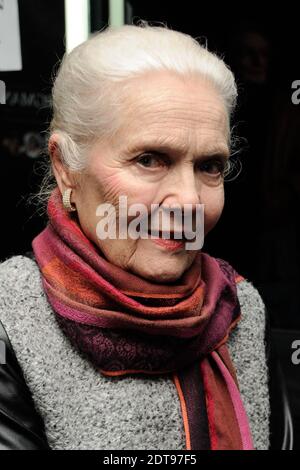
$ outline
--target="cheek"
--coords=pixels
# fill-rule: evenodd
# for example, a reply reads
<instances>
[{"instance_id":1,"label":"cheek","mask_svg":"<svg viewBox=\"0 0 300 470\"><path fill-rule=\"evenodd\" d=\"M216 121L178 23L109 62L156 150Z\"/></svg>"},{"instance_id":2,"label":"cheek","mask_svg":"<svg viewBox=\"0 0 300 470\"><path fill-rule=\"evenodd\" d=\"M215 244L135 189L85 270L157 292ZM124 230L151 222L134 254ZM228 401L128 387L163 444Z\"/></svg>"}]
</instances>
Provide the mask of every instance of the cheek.
<instances>
[{"instance_id":1,"label":"cheek","mask_svg":"<svg viewBox=\"0 0 300 470\"><path fill-rule=\"evenodd\" d=\"M126 172L121 170L111 171L108 169L102 169L100 179L99 172L93 175L88 184L85 185L83 193L83 206L80 212L81 218L81 224L90 238L99 243L96 234L97 225L102 217L96 215L96 209L100 204L107 203L114 205L117 221L117 228L120 216L119 209L119 196L127 196L127 209L134 204L143 204L150 214L150 209L156 195L157 189L154 184L142 188L138 181ZM137 244L136 240L128 239L121 244L114 241L111 243L107 240L99 242L104 245L120 246L131 245ZM127 216L125 222L129 223L134 215Z\"/></svg>"},{"instance_id":2,"label":"cheek","mask_svg":"<svg viewBox=\"0 0 300 470\"><path fill-rule=\"evenodd\" d=\"M204 210L205 224L205 235L216 225L218 221L221 216L224 206L224 190L223 186L219 188L211 188L206 191L204 196L202 197L201 202L205 204Z\"/></svg>"},{"instance_id":3,"label":"cheek","mask_svg":"<svg viewBox=\"0 0 300 470\"><path fill-rule=\"evenodd\" d=\"M95 180L95 185L98 190L101 194L103 202L109 202L115 205L118 203L118 199L121 194L126 194L129 184L126 185L122 179L118 174L118 172L114 172L112 173L107 171L103 171L97 176Z\"/></svg>"},{"instance_id":4,"label":"cheek","mask_svg":"<svg viewBox=\"0 0 300 470\"><path fill-rule=\"evenodd\" d=\"M106 196L109 194L111 197L109 199L116 208L116 212L118 215L119 196L126 196L127 198L126 202L128 210L132 205L142 204L147 210L150 215L151 205L155 200L157 193L158 189L156 185L154 184L143 185L129 174L124 173L116 175L109 180L109 184L106 185ZM128 220L132 217L129 215ZM133 209L137 210L137 206Z\"/></svg>"},{"instance_id":5,"label":"cheek","mask_svg":"<svg viewBox=\"0 0 300 470\"><path fill-rule=\"evenodd\" d=\"M143 204L147 207L150 206L157 192L157 185L153 184L148 184L146 185L133 176L128 169L115 169L111 171L107 169L103 171L99 177L99 183L104 190L103 197L104 202L110 202L117 208L120 196L127 196L127 202L128 206L132 204Z\"/></svg>"}]
</instances>

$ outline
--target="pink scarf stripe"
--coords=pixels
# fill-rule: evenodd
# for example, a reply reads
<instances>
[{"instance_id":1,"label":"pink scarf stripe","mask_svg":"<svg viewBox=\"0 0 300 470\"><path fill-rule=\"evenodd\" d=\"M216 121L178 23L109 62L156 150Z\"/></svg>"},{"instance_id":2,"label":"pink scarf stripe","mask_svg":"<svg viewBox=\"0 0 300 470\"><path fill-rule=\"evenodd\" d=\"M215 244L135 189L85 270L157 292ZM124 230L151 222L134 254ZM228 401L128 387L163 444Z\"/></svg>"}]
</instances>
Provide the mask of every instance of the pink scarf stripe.
<instances>
[{"instance_id":1,"label":"pink scarf stripe","mask_svg":"<svg viewBox=\"0 0 300 470\"><path fill-rule=\"evenodd\" d=\"M165 320L163 327L158 320L149 320L142 318L135 318L132 324L132 315L121 312L114 311L106 309L101 311L97 308L85 305L80 305L80 310L77 306L77 303L69 298L60 293L59 298L50 284L43 277L42 281L49 300L54 310L61 316L70 320L81 323L96 326L103 328L125 328L133 329L137 326L147 334L170 335L186 338L193 336L195 328L195 321L194 317L175 320L177 324L177 328L174 332L174 321Z\"/></svg>"},{"instance_id":2,"label":"pink scarf stripe","mask_svg":"<svg viewBox=\"0 0 300 470\"><path fill-rule=\"evenodd\" d=\"M82 262L77 254L71 251L68 246L64 247L61 241L54 232L51 234L49 226L49 231L45 231L44 239L36 238L32 244L37 253L36 257L43 271L51 261L56 256L76 273L79 273L91 283L113 299L114 303L119 303L126 306L134 312L145 315L151 315L156 319L159 317L160 309L159 307L146 306L124 294L114 286L100 276L88 265ZM169 316L174 319L174 312L178 318L182 313L188 315L198 316L200 307L197 295L197 288L190 297L181 299L179 304L172 306L166 306L162 309L165 317ZM39 256L39 252L47 251L55 254L47 260L47 264L44 264ZM204 318L209 308L203 310L202 317ZM187 306L189 306L189 310L187 313ZM52 242L54 238L55 243ZM204 287L202 282L203 290Z\"/></svg>"},{"instance_id":3,"label":"pink scarf stripe","mask_svg":"<svg viewBox=\"0 0 300 470\"><path fill-rule=\"evenodd\" d=\"M230 373L217 353L215 351L211 354L214 359L225 381L231 398L239 427L243 446L243 450L254 450L252 438L249 423L241 397L240 393L236 384Z\"/></svg>"},{"instance_id":4,"label":"pink scarf stripe","mask_svg":"<svg viewBox=\"0 0 300 470\"><path fill-rule=\"evenodd\" d=\"M64 246L59 238L56 234L50 235L50 226L48 231L45 230L44 239L37 237L32 242L33 247L36 252L36 257L41 266L42 271L46 266L39 257L39 251L42 252L43 245L48 247L44 249L49 250L50 246L52 245L51 253L56 253L49 259L49 263L56 256L75 272L78 272L91 282L97 287L105 290L106 294L111 296L115 300L120 300L120 302L126 301L130 306L139 308L141 306L139 303L123 294L117 289L102 277L97 275L93 269L88 265L83 263L78 255L71 250L68 246ZM53 244L53 239L57 243Z\"/></svg>"}]
</instances>

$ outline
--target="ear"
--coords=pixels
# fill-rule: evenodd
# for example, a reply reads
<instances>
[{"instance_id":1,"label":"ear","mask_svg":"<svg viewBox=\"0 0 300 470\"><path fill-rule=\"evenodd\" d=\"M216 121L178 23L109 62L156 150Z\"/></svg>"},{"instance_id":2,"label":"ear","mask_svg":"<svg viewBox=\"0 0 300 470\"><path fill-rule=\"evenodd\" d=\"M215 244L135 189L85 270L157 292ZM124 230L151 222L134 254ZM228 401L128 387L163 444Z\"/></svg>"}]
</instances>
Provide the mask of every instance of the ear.
<instances>
[{"instance_id":1,"label":"ear","mask_svg":"<svg viewBox=\"0 0 300 470\"><path fill-rule=\"evenodd\" d=\"M70 171L68 170L63 162L59 145L59 134L54 134L49 138L48 149L51 161L53 172L57 182L57 184L60 190L61 194L68 188L74 188L74 182Z\"/></svg>"}]
</instances>

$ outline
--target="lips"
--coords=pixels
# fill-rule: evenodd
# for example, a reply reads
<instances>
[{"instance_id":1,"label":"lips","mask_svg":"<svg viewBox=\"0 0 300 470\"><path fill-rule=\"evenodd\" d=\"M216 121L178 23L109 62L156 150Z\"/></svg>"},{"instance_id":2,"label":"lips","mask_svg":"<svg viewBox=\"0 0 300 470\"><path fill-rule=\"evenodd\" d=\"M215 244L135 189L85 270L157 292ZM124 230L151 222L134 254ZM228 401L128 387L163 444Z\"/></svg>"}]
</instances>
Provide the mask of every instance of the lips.
<instances>
[{"instance_id":1,"label":"lips","mask_svg":"<svg viewBox=\"0 0 300 470\"><path fill-rule=\"evenodd\" d=\"M195 237L194 233L192 238L187 238L184 233L178 232L165 232L158 230L159 236L151 235L151 231L148 231L148 234L150 238L157 239L161 239L165 241L168 241L173 240L176 242L189 242L193 241ZM164 239L163 235L164 233L165 237ZM174 236L177 235L176 237Z\"/></svg>"},{"instance_id":2,"label":"lips","mask_svg":"<svg viewBox=\"0 0 300 470\"><path fill-rule=\"evenodd\" d=\"M180 240L177 240L165 239L158 237L154 237L156 238L152 238L153 242L169 250L174 251L183 248L185 244L184 241Z\"/></svg>"}]
</instances>

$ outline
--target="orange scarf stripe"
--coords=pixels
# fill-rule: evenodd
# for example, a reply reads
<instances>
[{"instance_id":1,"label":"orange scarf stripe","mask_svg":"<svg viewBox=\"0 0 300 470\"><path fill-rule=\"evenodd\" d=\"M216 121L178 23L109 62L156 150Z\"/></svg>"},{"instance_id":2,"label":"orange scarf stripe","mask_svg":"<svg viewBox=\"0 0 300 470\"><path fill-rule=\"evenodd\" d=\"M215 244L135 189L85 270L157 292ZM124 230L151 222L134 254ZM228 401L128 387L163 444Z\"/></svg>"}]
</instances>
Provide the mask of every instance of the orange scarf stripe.
<instances>
[{"instance_id":1,"label":"orange scarf stripe","mask_svg":"<svg viewBox=\"0 0 300 470\"><path fill-rule=\"evenodd\" d=\"M184 427L186 440L186 450L191 450L191 445L190 432L188 418L186 404L183 394L179 379L176 373L174 373L173 376L173 380L175 384L178 394L180 402L181 408Z\"/></svg>"},{"instance_id":2,"label":"orange scarf stripe","mask_svg":"<svg viewBox=\"0 0 300 470\"><path fill-rule=\"evenodd\" d=\"M176 298L178 299L183 298L186 296L183 294L154 294L156 293L148 294L138 293L138 295L135 291L121 290L123 294L134 297L147 298L165 298L170 299ZM204 288L202 288L203 290L204 292Z\"/></svg>"},{"instance_id":3,"label":"orange scarf stripe","mask_svg":"<svg viewBox=\"0 0 300 470\"><path fill-rule=\"evenodd\" d=\"M77 301L84 297L87 304L93 307L104 307L107 303L96 287L89 283L87 279L83 278L65 264L62 263L57 257L53 257L53 259L46 264L42 269L44 276L63 293L66 295L71 295L72 299Z\"/></svg>"}]
</instances>

